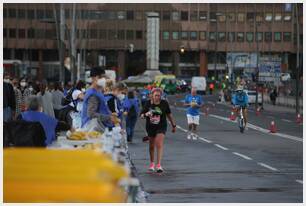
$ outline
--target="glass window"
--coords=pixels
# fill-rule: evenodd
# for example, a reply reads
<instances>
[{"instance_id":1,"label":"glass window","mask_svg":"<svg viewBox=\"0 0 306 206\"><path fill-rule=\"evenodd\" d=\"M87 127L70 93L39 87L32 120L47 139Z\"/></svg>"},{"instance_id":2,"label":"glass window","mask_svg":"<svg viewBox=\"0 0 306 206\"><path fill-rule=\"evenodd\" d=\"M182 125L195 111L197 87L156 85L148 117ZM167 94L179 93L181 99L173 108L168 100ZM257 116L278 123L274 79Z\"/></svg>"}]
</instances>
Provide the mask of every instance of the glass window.
<instances>
[{"instance_id":1,"label":"glass window","mask_svg":"<svg viewBox=\"0 0 306 206\"><path fill-rule=\"evenodd\" d=\"M53 17L53 10L48 10L50 9L46 10L45 17L48 19L52 19ZM66 12L65 13L66 15Z\"/></svg>"},{"instance_id":2,"label":"glass window","mask_svg":"<svg viewBox=\"0 0 306 206\"><path fill-rule=\"evenodd\" d=\"M189 14L188 11L181 11L181 20L184 21L188 21L189 17L188 18Z\"/></svg>"},{"instance_id":3,"label":"glass window","mask_svg":"<svg viewBox=\"0 0 306 206\"><path fill-rule=\"evenodd\" d=\"M228 20L231 22L235 22L236 21L236 17L235 13L231 13L233 12L229 13L228 14Z\"/></svg>"},{"instance_id":4,"label":"glass window","mask_svg":"<svg viewBox=\"0 0 306 206\"><path fill-rule=\"evenodd\" d=\"M27 31L27 38L31 39L35 38L35 32L33 28L29 28Z\"/></svg>"},{"instance_id":5,"label":"glass window","mask_svg":"<svg viewBox=\"0 0 306 206\"><path fill-rule=\"evenodd\" d=\"M283 35L283 40L287 42L290 42L291 40L291 32L284 32Z\"/></svg>"},{"instance_id":6,"label":"glass window","mask_svg":"<svg viewBox=\"0 0 306 206\"><path fill-rule=\"evenodd\" d=\"M253 32L247 32L246 34L246 38L247 42L253 42L254 38L254 36Z\"/></svg>"},{"instance_id":7,"label":"glass window","mask_svg":"<svg viewBox=\"0 0 306 206\"><path fill-rule=\"evenodd\" d=\"M97 39L98 37L98 31L95 29L90 29L90 39Z\"/></svg>"},{"instance_id":8,"label":"glass window","mask_svg":"<svg viewBox=\"0 0 306 206\"><path fill-rule=\"evenodd\" d=\"M285 13L284 17L284 21L291 21L291 13Z\"/></svg>"},{"instance_id":9,"label":"glass window","mask_svg":"<svg viewBox=\"0 0 306 206\"><path fill-rule=\"evenodd\" d=\"M180 13L178 11L174 11L173 13L172 11L172 20L175 21L179 21L180 19Z\"/></svg>"},{"instance_id":10,"label":"glass window","mask_svg":"<svg viewBox=\"0 0 306 206\"><path fill-rule=\"evenodd\" d=\"M218 16L218 21L221 22L225 22L226 20L226 15L222 13L221 12Z\"/></svg>"},{"instance_id":11,"label":"glass window","mask_svg":"<svg viewBox=\"0 0 306 206\"><path fill-rule=\"evenodd\" d=\"M211 23L212 22L216 22L217 18L216 12L210 12L210 17L209 15L210 18Z\"/></svg>"},{"instance_id":12,"label":"glass window","mask_svg":"<svg viewBox=\"0 0 306 206\"><path fill-rule=\"evenodd\" d=\"M3 38L6 38L7 36L7 29L5 28L3 28Z\"/></svg>"},{"instance_id":13,"label":"glass window","mask_svg":"<svg viewBox=\"0 0 306 206\"><path fill-rule=\"evenodd\" d=\"M117 15L116 12L112 11L108 11L107 14L107 19L109 20L113 20L117 19Z\"/></svg>"},{"instance_id":14,"label":"glass window","mask_svg":"<svg viewBox=\"0 0 306 206\"><path fill-rule=\"evenodd\" d=\"M206 40L206 31L200 31L200 40Z\"/></svg>"},{"instance_id":15,"label":"glass window","mask_svg":"<svg viewBox=\"0 0 306 206\"><path fill-rule=\"evenodd\" d=\"M174 40L178 40L179 38L179 32L175 32L177 31L173 32L172 33L172 39Z\"/></svg>"},{"instance_id":16,"label":"glass window","mask_svg":"<svg viewBox=\"0 0 306 206\"><path fill-rule=\"evenodd\" d=\"M273 16L272 13L266 13L265 16L265 21L269 21L268 22L272 21Z\"/></svg>"},{"instance_id":17,"label":"glass window","mask_svg":"<svg viewBox=\"0 0 306 206\"><path fill-rule=\"evenodd\" d=\"M224 42L226 40L226 36L225 32L218 32L218 41Z\"/></svg>"},{"instance_id":18,"label":"glass window","mask_svg":"<svg viewBox=\"0 0 306 206\"><path fill-rule=\"evenodd\" d=\"M197 21L198 19L198 11L191 11L190 14L190 20L193 21Z\"/></svg>"},{"instance_id":19,"label":"glass window","mask_svg":"<svg viewBox=\"0 0 306 206\"><path fill-rule=\"evenodd\" d=\"M24 9L19 9L18 12L18 18L21 19L25 19L25 14L26 16L25 12L26 13Z\"/></svg>"},{"instance_id":20,"label":"glass window","mask_svg":"<svg viewBox=\"0 0 306 206\"><path fill-rule=\"evenodd\" d=\"M48 30L46 30L46 38L54 40L56 39L56 30L52 29ZM77 31L78 33L78 30Z\"/></svg>"},{"instance_id":21,"label":"glass window","mask_svg":"<svg viewBox=\"0 0 306 206\"><path fill-rule=\"evenodd\" d=\"M118 11L117 14L117 19L122 20L126 19L126 12L124 11Z\"/></svg>"},{"instance_id":22,"label":"glass window","mask_svg":"<svg viewBox=\"0 0 306 206\"><path fill-rule=\"evenodd\" d=\"M181 39L184 40L188 40L188 32L187 31L183 31L182 33L181 31Z\"/></svg>"},{"instance_id":23,"label":"glass window","mask_svg":"<svg viewBox=\"0 0 306 206\"><path fill-rule=\"evenodd\" d=\"M244 42L244 32L237 32L237 42Z\"/></svg>"},{"instance_id":24,"label":"glass window","mask_svg":"<svg viewBox=\"0 0 306 206\"><path fill-rule=\"evenodd\" d=\"M3 8L3 18L7 18L7 9L5 8Z\"/></svg>"},{"instance_id":25,"label":"glass window","mask_svg":"<svg viewBox=\"0 0 306 206\"><path fill-rule=\"evenodd\" d=\"M88 19L89 15L88 16L88 11L86 10L81 10L81 19Z\"/></svg>"},{"instance_id":26,"label":"glass window","mask_svg":"<svg viewBox=\"0 0 306 206\"><path fill-rule=\"evenodd\" d=\"M104 41L107 37L107 33L106 30L100 30L99 35L99 39L104 39Z\"/></svg>"},{"instance_id":27,"label":"glass window","mask_svg":"<svg viewBox=\"0 0 306 206\"><path fill-rule=\"evenodd\" d=\"M265 32L265 41L267 42L271 42L272 40L272 32Z\"/></svg>"},{"instance_id":28,"label":"glass window","mask_svg":"<svg viewBox=\"0 0 306 206\"><path fill-rule=\"evenodd\" d=\"M7 11L9 11L9 18L16 18L16 9L11 8Z\"/></svg>"},{"instance_id":29,"label":"glass window","mask_svg":"<svg viewBox=\"0 0 306 206\"><path fill-rule=\"evenodd\" d=\"M126 33L126 39L129 40L133 40L134 38L134 31L132 30L127 30Z\"/></svg>"},{"instance_id":30,"label":"glass window","mask_svg":"<svg viewBox=\"0 0 306 206\"><path fill-rule=\"evenodd\" d=\"M69 9L65 9L65 18L70 19L70 10ZM52 10L51 12L53 12Z\"/></svg>"},{"instance_id":31,"label":"glass window","mask_svg":"<svg viewBox=\"0 0 306 206\"><path fill-rule=\"evenodd\" d=\"M117 35L119 40L124 40L125 38L125 30L118 30L118 34Z\"/></svg>"},{"instance_id":32,"label":"glass window","mask_svg":"<svg viewBox=\"0 0 306 206\"><path fill-rule=\"evenodd\" d=\"M46 38L45 37L44 33L45 35L45 33L44 29L36 29L35 32L35 38L42 39Z\"/></svg>"},{"instance_id":33,"label":"glass window","mask_svg":"<svg viewBox=\"0 0 306 206\"><path fill-rule=\"evenodd\" d=\"M12 38L16 38L16 29L9 29L9 37Z\"/></svg>"},{"instance_id":34,"label":"glass window","mask_svg":"<svg viewBox=\"0 0 306 206\"><path fill-rule=\"evenodd\" d=\"M18 32L18 37L23 39L24 37L25 39L25 29L19 29Z\"/></svg>"},{"instance_id":35,"label":"glass window","mask_svg":"<svg viewBox=\"0 0 306 206\"><path fill-rule=\"evenodd\" d=\"M117 39L117 31L115 30L108 30L108 38L109 40L113 40Z\"/></svg>"},{"instance_id":36,"label":"glass window","mask_svg":"<svg viewBox=\"0 0 306 206\"><path fill-rule=\"evenodd\" d=\"M238 14L237 18L238 22L244 22L245 20L245 14L243 13L238 13Z\"/></svg>"},{"instance_id":37,"label":"glass window","mask_svg":"<svg viewBox=\"0 0 306 206\"><path fill-rule=\"evenodd\" d=\"M143 12L139 11L136 11L135 14L135 19L138 20L143 20Z\"/></svg>"},{"instance_id":38,"label":"glass window","mask_svg":"<svg viewBox=\"0 0 306 206\"><path fill-rule=\"evenodd\" d=\"M127 20L134 20L134 11L127 11Z\"/></svg>"},{"instance_id":39,"label":"glass window","mask_svg":"<svg viewBox=\"0 0 306 206\"><path fill-rule=\"evenodd\" d=\"M142 30L137 30L136 33L136 39L143 39L143 34Z\"/></svg>"},{"instance_id":40,"label":"glass window","mask_svg":"<svg viewBox=\"0 0 306 206\"><path fill-rule=\"evenodd\" d=\"M247 21L252 22L254 21L255 17L255 13L253 12L248 12L247 15Z\"/></svg>"},{"instance_id":41,"label":"glass window","mask_svg":"<svg viewBox=\"0 0 306 206\"><path fill-rule=\"evenodd\" d=\"M281 21L282 19L282 14L280 13L275 13L274 20L277 21Z\"/></svg>"},{"instance_id":42,"label":"glass window","mask_svg":"<svg viewBox=\"0 0 306 206\"><path fill-rule=\"evenodd\" d=\"M257 14L256 12L256 22L262 22L263 20L263 13L262 12L258 12Z\"/></svg>"},{"instance_id":43,"label":"glass window","mask_svg":"<svg viewBox=\"0 0 306 206\"><path fill-rule=\"evenodd\" d=\"M190 40L197 40L197 32L195 31L191 31L190 34Z\"/></svg>"},{"instance_id":44,"label":"glass window","mask_svg":"<svg viewBox=\"0 0 306 206\"><path fill-rule=\"evenodd\" d=\"M277 42L281 41L281 32L274 32L274 41Z\"/></svg>"},{"instance_id":45,"label":"glass window","mask_svg":"<svg viewBox=\"0 0 306 206\"><path fill-rule=\"evenodd\" d=\"M37 19L44 19L44 10L37 10Z\"/></svg>"},{"instance_id":46,"label":"glass window","mask_svg":"<svg viewBox=\"0 0 306 206\"><path fill-rule=\"evenodd\" d=\"M167 31L163 31L163 40L169 40L169 32Z\"/></svg>"},{"instance_id":47,"label":"glass window","mask_svg":"<svg viewBox=\"0 0 306 206\"><path fill-rule=\"evenodd\" d=\"M261 42L263 41L263 32L257 32L256 39L256 41Z\"/></svg>"},{"instance_id":48,"label":"glass window","mask_svg":"<svg viewBox=\"0 0 306 206\"><path fill-rule=\"evenodd\" d=\"M170 11L163 11L163 20L170 20Z\"/></svg>"},{"instance_id":49,"label":"glass window","mask_svg":"<svg viewBox=\"0 0 306 206\"><path fill-rule=\"evenodd\" d=\"M87 39L88 34L87 30L82 29L81 31L81 35L82 39Z\"/></svg>"},{"instance_id":50,"label":"glass window","mask_svg":"<svg viewBox=\"0 0 306 206\"><path fill-rule=\"evenodd\" d=\"M35 19L35 10L31 9L32 10L27 10L27 18L30 19Z\"/></svg>"},{"instance_id":51,"label":"glass window","mask_svg":"<svg viewBox=\"0 0 306 206\"><path fill-rule=\"evenodd\" d=\"M216 41L216 32L209 32L209 40L212 41Z\"/></svg>"},{"instance_id":52,"label":"glass window","mask_svg":"<svg viewBox=\"0 0 306 206\"><path fill-rule=\"evenodd\" d=\"M199 14L199 19L200 21L207 20L207 12L205 11L200 11Z\"/></svg>"},{"instance_id":53,"label":"glass window","mask_svg":"<svg viewBox=\"0 0 306 206\"><path fill-rule=\"evenodd\" d=\"M228 32L228 41L230 42L234 42L235 40L235 32Z\"/></svg>"}]
</instances>

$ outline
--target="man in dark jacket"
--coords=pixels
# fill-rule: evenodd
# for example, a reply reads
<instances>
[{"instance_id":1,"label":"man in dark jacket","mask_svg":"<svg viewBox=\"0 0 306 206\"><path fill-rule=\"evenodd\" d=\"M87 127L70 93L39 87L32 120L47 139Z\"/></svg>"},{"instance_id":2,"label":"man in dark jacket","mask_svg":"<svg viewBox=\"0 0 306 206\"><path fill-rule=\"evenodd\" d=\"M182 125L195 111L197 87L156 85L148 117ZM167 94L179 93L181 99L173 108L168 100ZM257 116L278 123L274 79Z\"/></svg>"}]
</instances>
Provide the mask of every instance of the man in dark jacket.
<instances>
[{"instance_id":1,"label":"man in dark jacket","mask_svg":"<svg viewBox=\"0 0 306 206\"><path fill-rule=\"evenodd\" d=\"M3 121L7 121L12 120L15 114L16 104L15 99L15 95L13 87L10 83L4 81L3 84Z\"/></svg>"}]
</instances>

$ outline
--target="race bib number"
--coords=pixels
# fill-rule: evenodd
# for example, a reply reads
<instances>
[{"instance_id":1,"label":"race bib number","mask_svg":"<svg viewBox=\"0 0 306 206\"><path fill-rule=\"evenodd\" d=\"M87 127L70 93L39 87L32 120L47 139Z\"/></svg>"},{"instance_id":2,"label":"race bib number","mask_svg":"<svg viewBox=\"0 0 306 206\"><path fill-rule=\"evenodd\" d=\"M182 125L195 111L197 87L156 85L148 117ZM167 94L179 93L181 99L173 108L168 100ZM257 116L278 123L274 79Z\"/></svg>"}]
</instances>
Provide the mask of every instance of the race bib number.
<instances>
[{"instance_id":1,"label":"race bib number","mask_svg":"<svg viewBox=\"0 0 306 206\"><path fill-rule=\"evenodd\" d=\"M159 124L160 120L160 115L152 115L154 116L150 117L150 121L151 123L156 125Z\"/></svg>"}]
</instances>

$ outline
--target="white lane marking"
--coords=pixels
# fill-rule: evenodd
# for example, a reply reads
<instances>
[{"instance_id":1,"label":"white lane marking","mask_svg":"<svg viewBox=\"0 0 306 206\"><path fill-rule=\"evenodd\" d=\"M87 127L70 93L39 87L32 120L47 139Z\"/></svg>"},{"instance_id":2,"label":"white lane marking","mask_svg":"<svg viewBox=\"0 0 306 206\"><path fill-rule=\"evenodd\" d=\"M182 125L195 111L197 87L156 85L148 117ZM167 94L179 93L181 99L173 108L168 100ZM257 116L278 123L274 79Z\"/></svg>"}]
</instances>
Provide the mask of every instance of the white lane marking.
<instances>
[{"instance_id":1,"label":"white lane marking","mask_svg":"<svg viewBox=\"0 0 306 206\"><path fill-rule=\"evenodd\" d=\"M203 141L207 142L208 143L212 143L212 141L206 139L201 137L198 138L201 139Z\"/></svg>"},{"instance_id":2,"label":"white lane marking","mask_svg":"<svg viewBox=\"0 0 306 206\"><path fill-rule=\"evenodd\" d=\"M229 149L218 144L214 144L215 146L220 148L224 150L228 150Z\"/></svg>"},{"instance_id":3,"label":"white lane marking","mask_svg":"<svg viewBox=\"0 0 306 206\"><path fill-rule=\"evenodd\" d=\"M235 152L232 153L243 158L247 160L251 160L253 159L245 155Z\"/></svg>"},{"instance_id":4,"label":"white lane marking","mask_svg":"<svg viewBox=\"0 0 306 206\"><path fill-rule=\"evenodd\" d=\"M288 122L293 122L291 120L285 119L280 119L283 121Z\"/></svg>"},{"instance_id":5,"label":"white lane marking","mask_svg":"<svg viewBox=\"0 0 306 206\"><path fill-rule=\"evenodd\" d=\"M270 131L266 129L260 127L252 124L248 122L247 127L261 132L275 136L277 136L293 140L303 142L303 139L295 136L285 134L281 133L270 133ZM237 124L236 121L232 121L228 118L223 117L221 116L210 114L211 117L213 117L226 121L231 122Z\"/></svg>"},{"instance_id":6,"label":"white lane marking","mask_svg":"<svg viewBox=\"0 0 306 206\"><path fill-rule=\"evenodd\" d=\"M296 180L296 182L299 182L297 183L303 184L303 181L301 180Z\"/></svg>"},{"instance_id":7,"label":"white lane marking","mask_svg":"<svg viewBox=\"0 0 306 206\"><path fill-rule=\"evenodd\" d=\"M277 171L279 170L275 168L263 163L256 163L259 165L269 169L273 171Z\"/></svg>"},{"instance_id":8,"label":"white lane marking","mask_svg":"<svg viewBox=\"0 0 306 206\"><path fill-rule=\"evenodd\" d=\"M185 132L188 132L188 130L182 128L181 126L177 125L177 128Z\"/></svg>"}]
</instances>

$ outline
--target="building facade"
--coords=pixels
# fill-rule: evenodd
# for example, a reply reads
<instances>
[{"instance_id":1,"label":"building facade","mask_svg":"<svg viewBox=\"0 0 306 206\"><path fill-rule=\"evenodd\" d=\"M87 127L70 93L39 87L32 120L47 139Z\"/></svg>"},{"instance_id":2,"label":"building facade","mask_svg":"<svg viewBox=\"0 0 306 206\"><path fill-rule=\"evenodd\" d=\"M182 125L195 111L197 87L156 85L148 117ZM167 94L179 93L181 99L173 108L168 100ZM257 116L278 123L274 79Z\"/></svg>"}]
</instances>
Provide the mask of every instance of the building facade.
<instances>
[{"instance_id":1,"label":"building facade","mask_svg":"<svg viewBox=\"0 0 306 206\"><path fill-rule=\"evenodd\" d=\"M303 20L302 4L298 5L295 13L295 4L244 4L238 3L228 4L202 4L192 3L170 4L100 4L76 4L76 47L82 62L89 66L102 64L117 71L117 75L121 78L142 73L146 68L146 12L159 12L160 20L160 46L159 69L165 73L173 73L178 76L187 77L198 75L222 77L231 70L235 70L239 67L236 61L241 57L245 65L239 69L254 69L254 64L250 63L253 55L259 58L279 58L282 72L290 72L294 74L296 67L297 41L297 21L299 25L300 47L301 54L303 50L302 46ZM59 60L58 48L59 30L56 21L60 19L60 4L4 4L3 11L3 60L19 60L27 63L32 73L40 78L47 74L53 75L57 74L54 66ZM65 57L69 56L70 40L72 24L72 4L64 4L65 22ZM233 60L233 55L241 54L238 59Z\"/></svg>"}]
</instances>

